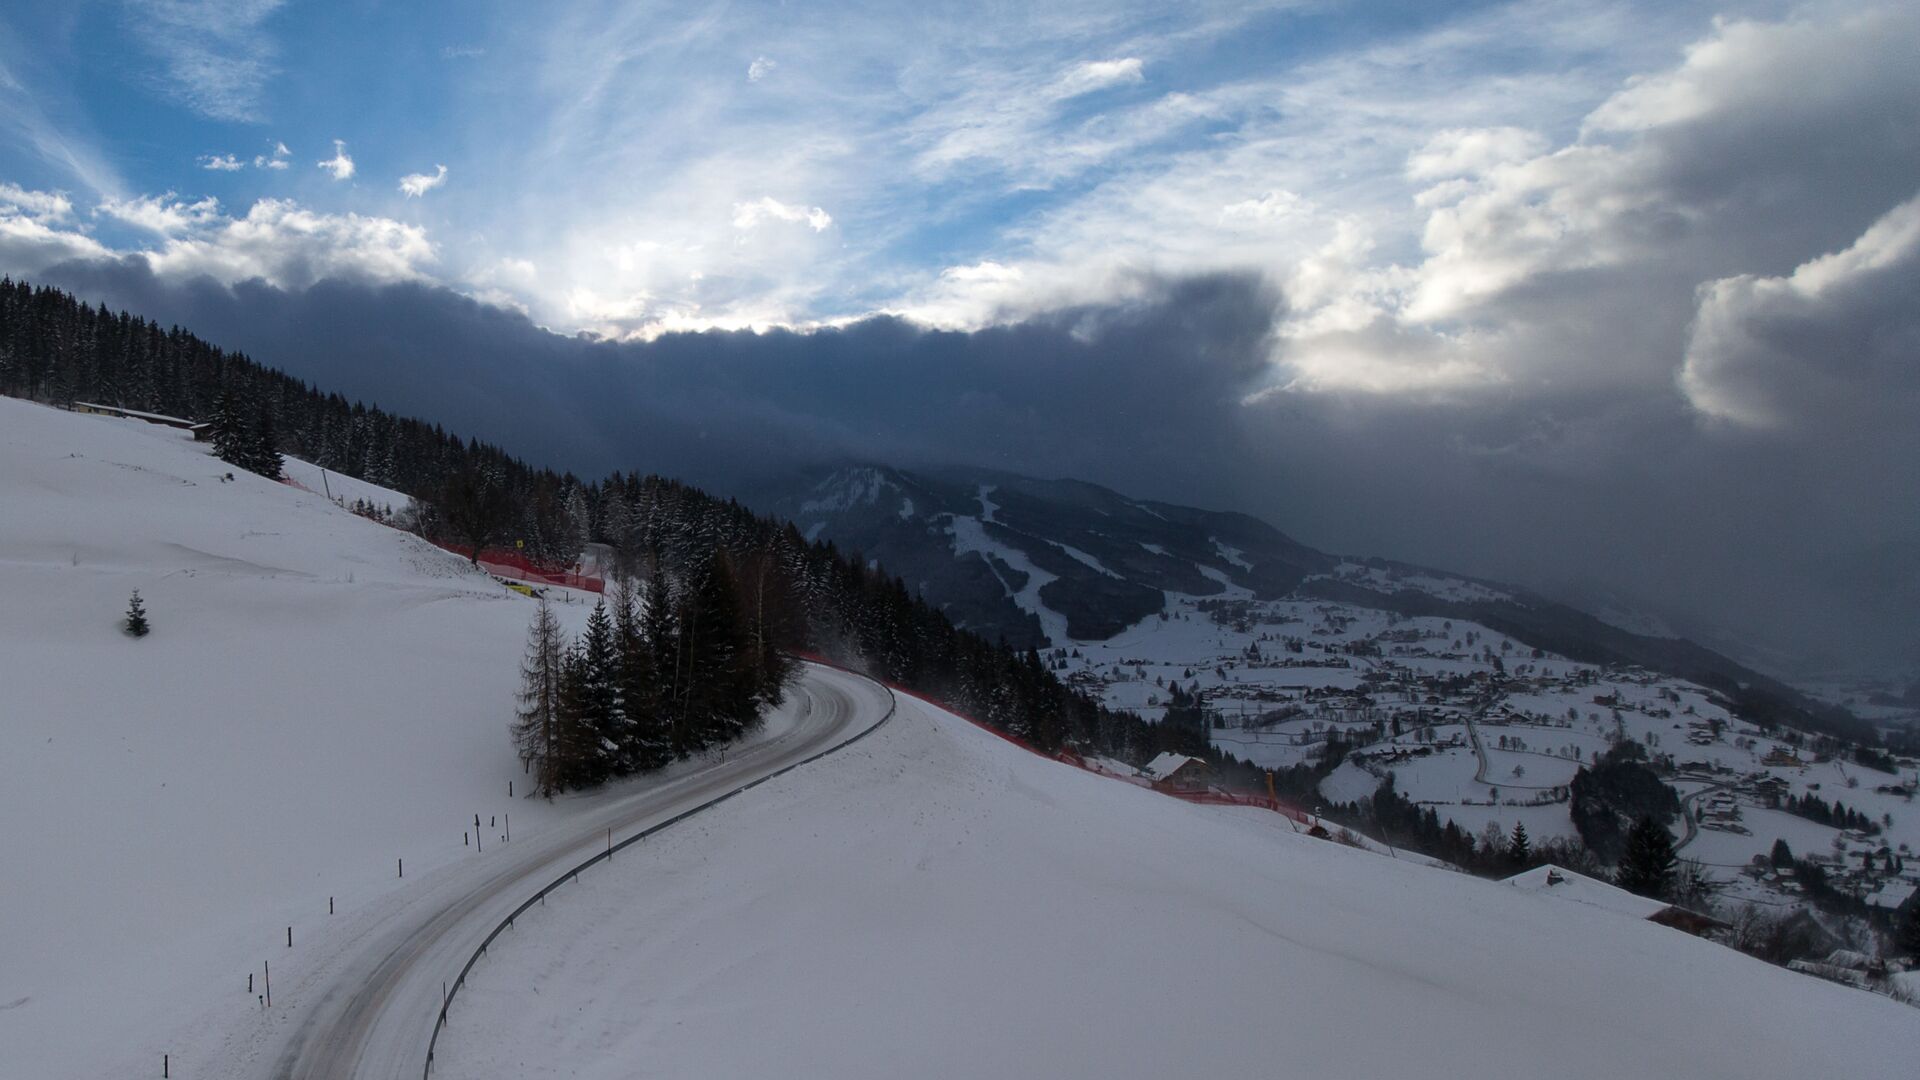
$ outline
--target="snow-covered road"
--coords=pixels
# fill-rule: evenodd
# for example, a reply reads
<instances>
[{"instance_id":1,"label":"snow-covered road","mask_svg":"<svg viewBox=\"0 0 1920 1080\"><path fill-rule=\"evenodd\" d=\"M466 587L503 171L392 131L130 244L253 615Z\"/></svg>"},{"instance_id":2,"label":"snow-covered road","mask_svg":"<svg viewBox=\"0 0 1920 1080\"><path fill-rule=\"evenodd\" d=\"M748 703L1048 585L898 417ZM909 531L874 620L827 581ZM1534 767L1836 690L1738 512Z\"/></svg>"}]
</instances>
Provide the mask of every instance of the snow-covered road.
<instances>
[{"instance_id":1,"label":"snow-covered road","mask_svg":"<svg viewBox=\"0 0 1920 1080\"><path fill-rule=\"evenodd\" d=\"M389 910L360 928L300 984L276 996L275 1009L300 1018L271 1061L270 1075L278 1080L343 1080L410 1076L421 1070L445 988L496 925L553 879L612 843L643 831L856 737L890 714L891 695L883 686L858 676L809 663L793 692L799 714L792 726L699 769L615 803L531 841L517 841L476 872L443 875L399 896ZM537 907L512 931L538 934Z\"/></svg>"}]
</instances>

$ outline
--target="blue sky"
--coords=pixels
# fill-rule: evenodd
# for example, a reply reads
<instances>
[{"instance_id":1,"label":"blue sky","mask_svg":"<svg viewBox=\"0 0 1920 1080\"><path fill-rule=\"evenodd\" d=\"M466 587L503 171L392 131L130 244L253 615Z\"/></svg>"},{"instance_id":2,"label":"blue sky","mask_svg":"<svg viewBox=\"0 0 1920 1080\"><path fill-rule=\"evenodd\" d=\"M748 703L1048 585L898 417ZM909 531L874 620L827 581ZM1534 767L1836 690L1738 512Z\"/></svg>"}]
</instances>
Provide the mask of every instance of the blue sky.
<instances>
[{"instance_id":1,"label":"blue sky","mask_svg":"<svg viewBox=\"0 0 1920 1080\"><path fill-rule=\"evenodd\" d=\"M350 214L392 226L342 228L324 262L342 273L424 277L524 309L546 326L619 335L711 326L802 324L895 309L946 325L976 325L1050 306L1126 294L1130 275L1252 268L1279 276L1361 214L1381 262L1420 257L1407 158L1446 129L1520 126L1556 143L1575 134L1581 117L1636 72L1674 63L1689 40L1709 32L1712 9L1678 5L1335 3L954 5L541 3L306 3L281 0L132 0L18 7L0 23L0 57L13 114L0 145L0 177L27 190L63 193L85 212L76 229L115 251L148 250L243 217L263 199L330 219ZM228 279L251 272L288 285L268 256L224 258L175 262ZM201 209L167 233L153 203ZM318 164L351 159L350 177ZM438 182L403 193L408 175Z\"/></svg>"}]
</instances>

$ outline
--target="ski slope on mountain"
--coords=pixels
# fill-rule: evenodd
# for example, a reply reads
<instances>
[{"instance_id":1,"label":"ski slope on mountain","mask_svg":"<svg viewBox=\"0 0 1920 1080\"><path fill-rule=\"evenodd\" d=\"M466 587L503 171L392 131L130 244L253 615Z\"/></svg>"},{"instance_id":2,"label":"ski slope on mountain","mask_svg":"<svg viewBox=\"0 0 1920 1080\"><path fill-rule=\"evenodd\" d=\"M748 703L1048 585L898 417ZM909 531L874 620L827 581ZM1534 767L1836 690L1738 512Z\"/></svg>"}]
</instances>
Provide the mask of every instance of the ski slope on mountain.
<instances>
[{"instance_id":1,"label":"ski slope on mountain","mask_svg":"<svg viewBox=\"0 0 1920 1080\"><path fill-rule=\"evenodd\" d=\"M829 1076L850 1080L903 1077L1721 1077L1909 1077L1920 1048L1920 1014L1887 999L1797 975L1652 922L1296 835L1279 814L1189 805L1030 755L934 708L903 697L897 718L866 741L691 822L527 920L477 968L441 1041L436 1077Z\"/></svg>"},{"instance_id":2,"label":"ski slope on mountain","mask_svg":"<svg viewBox=\"0 0 1920 1080\"><path fill-rule=\"evenodd\" d=\"M439 895L497 867L508 821L516 851L615 811L623 801L709 763L552 802L508 797L522 772L506 733L531 603L430 544L347 513L320 495L229 468L180 431L0 398L0 911L0 1078L147 1076L170 1054L175 1076L259 1075L299 1023L298 994L376 921L393 917L422 892ZM119 630L131 590L142 593L154 631L138 641ZM778 739L796 723L792 709L771 718L761 738ZM260 1010L266 962L271 964L276 1009ZM584 621L585 604L557 604L563 623ZM403 504L402 495L354 487L355 496Z\"/></svg>"}]
</instances>

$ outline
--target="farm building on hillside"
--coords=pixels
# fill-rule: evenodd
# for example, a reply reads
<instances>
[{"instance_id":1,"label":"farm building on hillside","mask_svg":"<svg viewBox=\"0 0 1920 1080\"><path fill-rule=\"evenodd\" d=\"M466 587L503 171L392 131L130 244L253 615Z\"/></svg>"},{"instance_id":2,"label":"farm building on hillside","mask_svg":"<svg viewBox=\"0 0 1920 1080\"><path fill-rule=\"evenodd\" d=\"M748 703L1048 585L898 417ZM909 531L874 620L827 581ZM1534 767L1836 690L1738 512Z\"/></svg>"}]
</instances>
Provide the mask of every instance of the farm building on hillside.
<instances>
[{"instance_id":1,"label":"farm building on hillside","mask_svg":"<svg viewBox=\"0 0 1920 1080\"><path fill-rule=\"evenodd\" d=\"M1630 892L1613 885L1548 863L1505 879L1503 883L1526 890L1566 899L1697 934L1726 925L1707 915Z\"/></svg>"},{"instance_id":2,"label":"farm building on hillside","mask_svg":"<svg viewBox=\"0 0 1920 1080\"><path fill-rule=\"evenodd\" d=\"M1205 787L1209 778L1209 767L1203 759L1163 751L1140 772L1157 787L1164 787L1179 790L1199 790Z\"/></svg>"},{"instance_id":3,"label":"farm building on hillside","mask_svg":"<svg viewBox=\"0 0 1920 1080\"><path fill-rule=\"evenodd\" d=\"M89 402L74 401L69 404L69 411L90 414L133 419L192 432L198 442L210 437L211 428L209 424L188 419Z\"/></svg>"}]
</instances>

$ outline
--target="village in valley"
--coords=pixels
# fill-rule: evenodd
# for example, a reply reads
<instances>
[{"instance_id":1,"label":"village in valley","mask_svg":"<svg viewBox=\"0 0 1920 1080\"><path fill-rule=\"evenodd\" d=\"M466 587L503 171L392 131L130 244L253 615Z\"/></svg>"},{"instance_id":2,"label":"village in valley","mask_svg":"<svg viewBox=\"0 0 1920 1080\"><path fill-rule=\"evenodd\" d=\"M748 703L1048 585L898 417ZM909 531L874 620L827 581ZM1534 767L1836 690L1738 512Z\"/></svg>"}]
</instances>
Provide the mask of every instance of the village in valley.
<instances>
[{"instance_id":1,"label":"village in valley","mask_svg":"<svg viewBox=\"0 0 1920 1080\"><path fill-rule=\"evenodd\" d=\"M1734 715L1723 697L1695 683L1645 670L1575 662L1476 624L1308 598L1261 600L1231 585L1221 597L1169 596L1167 607L1107 641L1070 643L1047 654L1059 674L1113 706L1162 717L1176 700L1198 708L1215 748L1266 771L1337 762L1310 791L1314 810L1361 806L1390 781L1398 794L1499 850L1520 826L1533 844L1577 851L1582 836L1570 808L1575 775L1628 743L1679 801L1672 831L1683 874L1697 877L1696 904L1729 919L1753 909L1779 919L1817 909L1841 914L1816 920L1838 945L1855 945L1911 910L1920 881L1920 810L1914 805L1920 762L1788 728L1769 731ZM1392 584L1456 599L1484 586L1463 579L1402 577ZM1348 563L1335 575L1365 581L1382 571Z\"/></svg>"}]
</instances>

